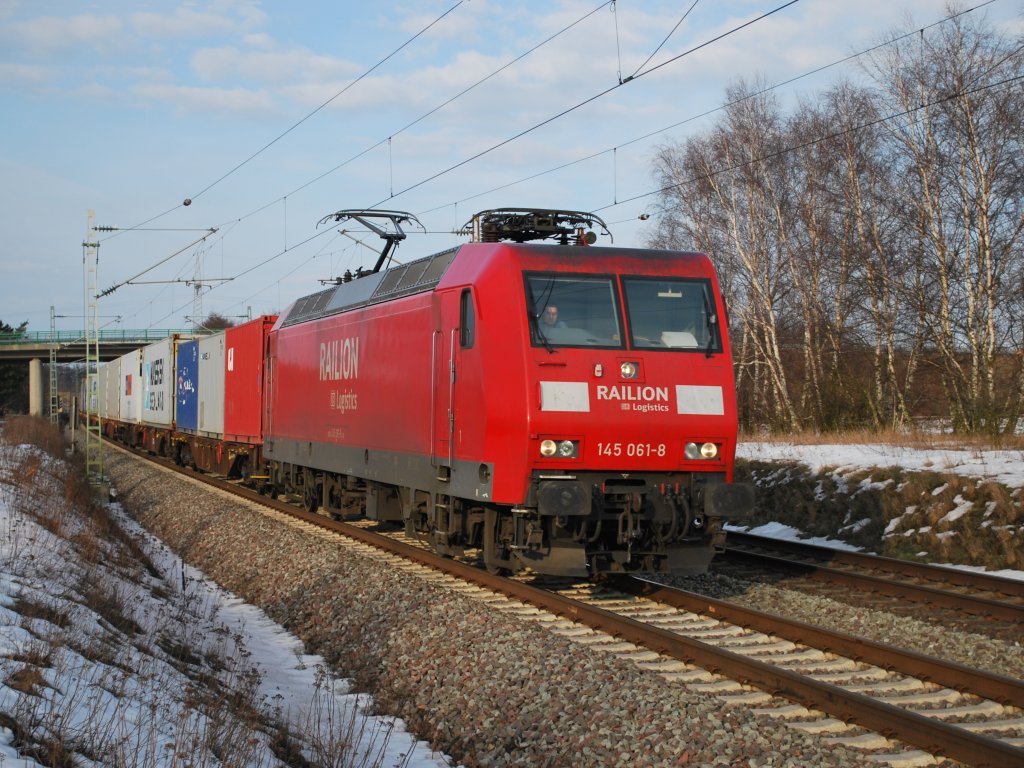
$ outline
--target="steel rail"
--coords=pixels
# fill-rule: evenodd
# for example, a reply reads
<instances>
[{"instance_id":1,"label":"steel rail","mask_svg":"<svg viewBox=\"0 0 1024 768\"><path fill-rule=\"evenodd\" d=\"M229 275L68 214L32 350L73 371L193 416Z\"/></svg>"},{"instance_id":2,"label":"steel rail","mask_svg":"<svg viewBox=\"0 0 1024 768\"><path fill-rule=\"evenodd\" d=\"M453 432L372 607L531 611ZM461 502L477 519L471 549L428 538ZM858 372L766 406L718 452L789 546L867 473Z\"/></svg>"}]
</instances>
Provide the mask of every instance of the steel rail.
<instances>
[{"instance_id":1,"label":"steel rail","mask_svg":"<svg viewBox=\"0 0 1024 768\"><path fill-rule=\"evenodd\" d=\"M443 557L383 535L312 513L242 487L159 460L157 464L309 523L525 602L674 658L732 678L765 691L925 750L973 765L989 768L1018 768L1024 764L1024 749L879 701L863 694L857 693L653 626L526 584L491 574L472 565Z\"/></svg>"},{"instance_id":2,"label":"steel rail","mask_svg":"<svg viewBox=\"0 0 1024 768\"><path fill-rule=\"evenodd\" d=\"M1024 681L996 674L833 630L824 629L802 622L773 615L688 591L662 585L633 576L612 579L615 588L629 594L643 597L690 612L720 618L737 625L806 645L926 681L938 683L961 692L971 693L1011 706L1024 707Z\"/></svg>"},{"instance_id":3,"label":"steel rail","mask_svg":"<svg viewBox=\"0 0 1024 768\"><path fill-rule=\"evenodd\" d=\"M761 547L792 552L833 563L846 564L860 568L871 568L925 581L950 583L959 586L997 593L1024 600L1024 581L1001 577L993 574L924 563L920 563L888 557L832 548L801 542L776 539L730 530L728 534L727 543L739 543L754 547Z\"/></svg>"},{"instance_id":4,"label":"steel rail","mask_svg":"<svg viewBox=\"0 0 1024 768\"><path fill-rule=\"evenodd\" d=\"M727 547L728 557L766 563L772 566L804 571L807 576L815 579L869 590L876 593L893 597L909 598L917 602L925 602L940 607L958 610L971 615L979 615L1002 621L1024 624L1024 606L923 585L893 580L880 576L841 569L801 560L790 560L783 556Z\"/></svg>"}]
</instances>

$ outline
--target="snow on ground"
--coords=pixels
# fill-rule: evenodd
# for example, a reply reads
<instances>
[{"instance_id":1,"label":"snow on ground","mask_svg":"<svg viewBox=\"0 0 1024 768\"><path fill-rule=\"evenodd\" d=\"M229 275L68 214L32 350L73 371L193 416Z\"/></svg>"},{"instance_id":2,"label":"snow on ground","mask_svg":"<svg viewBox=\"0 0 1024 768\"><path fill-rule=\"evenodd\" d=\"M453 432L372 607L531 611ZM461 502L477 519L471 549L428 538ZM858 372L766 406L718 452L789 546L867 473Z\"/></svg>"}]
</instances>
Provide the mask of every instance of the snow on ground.
<instances>
[{"instance_id":1,"label":"snow on ground","mask_svg":"<svg viewBox=\"0 0 1024 768\"><path fill-rule=\"evenodd\" d=\"M814 472L821 472L828 467L842 473L879 467L898 466L911 471L932 471L993 480L1004 484L1012 489L1024 487L1024 450L986 450L925 449L885 444L802 444L762 441L740 442L737 447L737 458L762 461L795 461L806 465ZM799 530L777 523L770 523L751 529L739 526L726 526L731 529L772 538L790 540L838 549L856 550L860 549L837 540L818 537L804 538ZM1024 580L1024 571L1003 570L991 571L978 567L936 563L948 567L976 571L1011 579ZM946 516L951 520L959 518L970 506L957 496L961 504Z\"/></svg>"},{"instance_id":2,"label":"snow on ground","mask_svg":"<svg viewBox=\"0 0 1024 768\"><path fill-rule=\"evenodd\" d=\"M112 506L126 528L134 528L162 579L145 585L118 581L117 566L87 570L66 536L86 532L81 522L68 517L48 526L21 510L40 510L50 497L61 501L62 464L33 447L0 445L0 708L23 727L32 721L37 731L70 734L90 742L95 767L116 764L141 768L168 768L186 758L196 765L225 765L205 750L211 731L237 727L218 712L217 702L205 708L185 702L203 698L194 681L169 664L139 649L173 641L206 658L213 653L225 665L220 675L268 712L281 714L293 725L292 734L307 734L306 757L316 756L315 742L332 756L331 765L424 768L451 766L450 760L407 732L401 719L364 715L369 697L348 693L348 684L327 673L323 658L304 654L301 642L266 616L183 563L171 551ZM89 587L123 599L143 634L111 632L110 623L86 608ZM246 740L245 759L228 759L227 764L255 768L282 765L270 753L265 733L232 731L225 744ZM41 764L17 754L11 729L0 727L0 765L33 768ZM33 485L26 489L13 482L25 471L21 460L34 454ZM124 639L104 660L100 651L117 636ZM343 761L334 745L340 744L357 744ZM43 607L44 618L30 618L25 606ZM162 591L176 599L157 600ZM251 690L258 673L258 690Z\"/></svg>"},{"instance_id":3,"label":"snow on ground","mask_svg":"<svg viewBox=\"0 0 1024 768\"><path fill-rule=\"evenodd\" d=\"M810 445L752 441L740 443L736 451L739 458L772 461L797 461L807 465L816 473L826 467L835 467L843 471L876 467L900 466L908 470L941 472L995 480L1012 488L1024 486L1024 450L989 450L919 449L911 447L881 444L818 444Z\"/></svg>"}]
</instances>

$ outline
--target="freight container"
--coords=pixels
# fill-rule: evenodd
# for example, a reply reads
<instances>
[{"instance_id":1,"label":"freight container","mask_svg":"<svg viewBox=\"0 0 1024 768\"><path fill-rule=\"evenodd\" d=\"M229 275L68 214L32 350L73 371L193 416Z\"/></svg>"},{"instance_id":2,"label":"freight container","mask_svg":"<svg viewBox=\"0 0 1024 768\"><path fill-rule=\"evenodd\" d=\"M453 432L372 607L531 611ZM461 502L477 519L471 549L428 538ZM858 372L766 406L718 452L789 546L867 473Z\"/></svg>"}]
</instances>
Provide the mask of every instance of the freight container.
<instances>
[{"instance_id":1,"label":"freight container","mask_svg":"<svg viewBox=\"0 0 1024 768\"><path fill-rule=\"evenodd\" d=\"M223 437L224 427L225 346L225 333L221 332L198 340L198 418L197 433L202 436L219 438Z\"/></svg>"},{"instance_id":2,"label":"freight container","mask_svg":"<svg viewBox=\"0 0 1024 768\"><path fill-rule=\"evenodd\" d=\"M82 380L81 409L90 416L98 416L100 403L99 393L99 371L97 371L97 376L92 378L84 376Z\"/></svg>"},{"instance_id":3,"label":"freight container","mask_svg":"<svg viewBox=\"0 0 1024 768\"><path fill-rule=\"evenodd\" d=\"M176 428L180 431L192 434L196 432L198 424L198 360L199 356L197 340L181 341L178 347L176 362L176 379L175 418Z\"/></svg>"},{"instance_id":4,"label":"freight container","mask_svg":"<svg viewBox=\"0 0 1024 768\"><path fill-rule=\"evenodd\" d=\"M225 379L224 440L252 444L262 444L262 430L264 366L267 336L277 318L273 316L263 316L239 326L227 329L225 333Z\"/></svg>"},{"instance_id":5,"label":"freight container","mask_svg":"<svg viewBox=\"0 0 1024 768\"><path fill-rule=\"evenodd\" d=\"M120 388L120 358L106 363L99 370L100 383L99 388L102 399L100 411L101 418L105 420L118 420L120 408L119 392Z\"/></svg>"},{"instance_id":6,"label":"freight container","mask_svg":"<svg viewBox=\"0 0 1024 768\"><path fill-rule=\"evenodd\" d=\"M92 415L95 411L95 394L90 392L89 385L90 379L86 376L81 379L80 384L78 398L78 405L79 413Z\"/></svg>"},{"instance_id":7,"label":"freight container","mask_svg":"<svg viewBox=\"0 0 1024 768\"><path fill-rule=\"evenodd\" d=\"M173 426L175 353L178 343L178 336L173 336L142 348L142 382L143 386L142 421L145 425L165 427Z\"/></svg>"},{"instance_id":8,"label":"freight container","mask_svg":"<svg viewBox=\"0 0 1024 768\"><path fill-rule=\"evenodd\" d=\"M142 365L141 350L134 350L119 358L120 371L119 418L123 423L136 424L141 422L142 410L141 375Z\"/></svg>"}]
</instances>

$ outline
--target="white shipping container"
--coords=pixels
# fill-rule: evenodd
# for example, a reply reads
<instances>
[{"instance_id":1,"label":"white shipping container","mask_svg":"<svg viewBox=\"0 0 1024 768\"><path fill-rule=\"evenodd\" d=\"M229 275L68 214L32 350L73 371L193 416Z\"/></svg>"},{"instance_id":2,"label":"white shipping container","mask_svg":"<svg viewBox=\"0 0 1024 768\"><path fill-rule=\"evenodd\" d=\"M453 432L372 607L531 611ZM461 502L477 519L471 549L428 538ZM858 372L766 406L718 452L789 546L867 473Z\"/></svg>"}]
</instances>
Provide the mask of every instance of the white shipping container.
<instances>
[{"instance_id":1,"label":"white shipping container","mask_svg":"<svg viewBox=\"0 0 1024 768\"><path fill-rule=\"evenodd\" d=\"M97 371L97 376L91 379L87 376L83 376L81 388L81 397L79 406L79 410L83 411L91 416L98 415L99 399L97 394L98 390L98 375L99 371Z\"/></svg>"},{"instance_id":2,"label":"white shipping container","mask_svg":"<svg viewBox=\"0 0 1024 768\"><path fill-rule=\"evenodd\" d=\"M94 412L97 416L102 418L105 401L105 385L108 374L107 363L98 365L97 372L95 398L95 408Z\"/></svg>"},{"instance_id":3,"label":"white shipping container","mask_svg":"<svg viewBox=\"0 0 1024 768\"><path fill-rule=\"evenodd\" d=\"M102 401L100 411L101 418L105 420L119 420L120 358L106 363L99 370L99 388Z\"/></svg>"},{"instance_id":4,"label":"white shipping container","mask_svg":"<svg viewBox=\"0 0 1024 768\"><path fill-rule=\"evenodd\" d=\"M80 413L93 413L93 409L90 407L90 403L88 387L88 377L83 377L80 382L78 397L78 409Z\"/></svg>"},{"instance_id":5,"label":"white shipping container","mask_svg":"<svg viewBox=\"0 0 1024 768\"><path fill-rule=\"evenodd\" d=\"M174 356L177 345L177 337L171 337L142 348L142 393L141 416L142 423L154 426L172 426L174 409L174 381L175 361Z\"/></svg>"},{"instance_id":6,"label":"white shipping container","mask_svg":"<svg viewBox=\"0 0 1024 768\"><path fill-rule=\"evenodd\" d=\"M120 371L119 415L121 421L134 424L140 423L142 416L142 359L141 350L133 350L119 359Z\"/></svg>"},{"instance_id":7,"label":"white shipping container","mask_svg":"<svg viewBox=\"0 0 1024 768\"><path fill-rule=\"evenodd\" d=\"M223 331L211 336L200 338L198 342L198 412L197 426L199 434L211 437L223 437L224 429L225 361L225 335Z\"/></svg>"}]
</instances>

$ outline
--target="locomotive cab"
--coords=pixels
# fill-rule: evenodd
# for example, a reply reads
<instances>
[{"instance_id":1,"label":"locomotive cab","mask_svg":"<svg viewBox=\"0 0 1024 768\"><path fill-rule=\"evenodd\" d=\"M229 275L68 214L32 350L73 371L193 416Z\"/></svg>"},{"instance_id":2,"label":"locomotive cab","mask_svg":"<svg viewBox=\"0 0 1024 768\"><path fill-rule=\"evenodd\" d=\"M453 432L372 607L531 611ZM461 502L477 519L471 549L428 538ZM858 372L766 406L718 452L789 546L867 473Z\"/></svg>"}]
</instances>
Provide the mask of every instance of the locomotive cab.
<instances>
[{"instance_id":1,"label":"locomotive cab","mask_svg":"<svg viewBox=\"0 0 1024 768\"><path fill-rule=\"evenodd\" d=\"M749 514L753 498L750 487L731 483L736 436L735 399L720 300L709 260L700 254L506 244L478 259L490 266L473 275L485 328L476 330L480 345L491 342L500 349L479 371L487 394L476 409L486 451L496 456L493 501L501 503L484 525L485 558L490 566L513 570L526 566L540 573L581 576L610 571L702 573L724 537L722 522ZM514 286L519 311L496 317L488 312L498 290L507 291ZM526 382L520 413L501 417L515 397L505 381ZM475 426L462 423L462 435Z\"/></svg>"}]
</instances>

